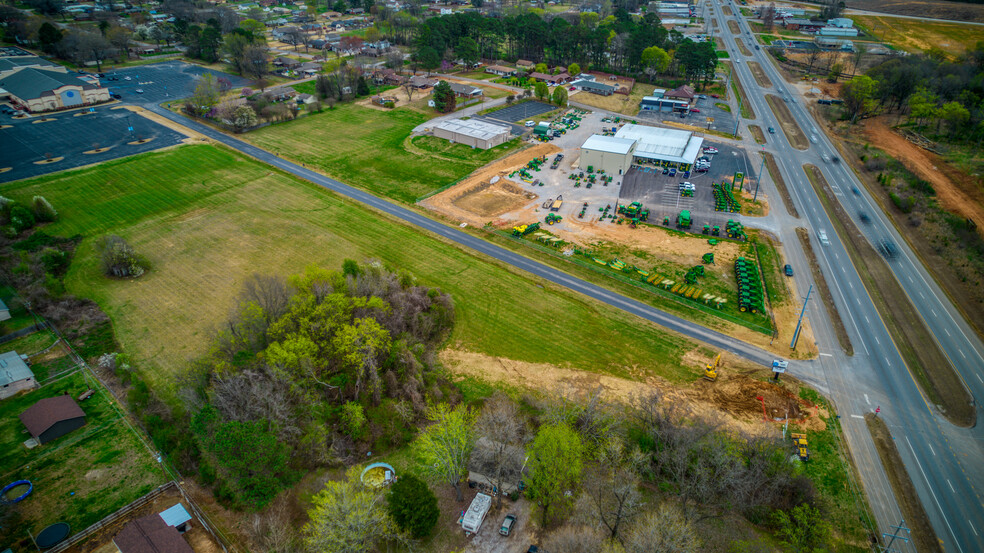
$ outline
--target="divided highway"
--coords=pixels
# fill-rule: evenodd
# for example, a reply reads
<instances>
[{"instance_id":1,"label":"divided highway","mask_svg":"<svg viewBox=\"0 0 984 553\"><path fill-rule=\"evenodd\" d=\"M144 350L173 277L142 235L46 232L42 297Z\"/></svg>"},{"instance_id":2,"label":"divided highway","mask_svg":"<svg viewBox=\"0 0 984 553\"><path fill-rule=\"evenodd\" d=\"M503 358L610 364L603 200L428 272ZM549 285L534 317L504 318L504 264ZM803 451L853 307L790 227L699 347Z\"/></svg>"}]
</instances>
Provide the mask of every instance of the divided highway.
<instances>
[{"instance_id":1,"label":"divided highway","mask_svg":"<svg viewBox=\"0 0 984 553\"><path fill-rule=\"evenodd\" d=\"M820 202L801 167L806 162L820 167L839 201L849 213L868 212L871 224L856 223L873 245L888 238L899 248L900 255L888 264L974 398L984 397L984 347L846 164L825 161L840 155L803 105L804 99L784 80L764 50L753 50L751 56L742 56L726 23L729 18L738 22L742 36L754 47L755 42L748 24L732 3L733 16L724 16L719 4L711 4L711 12L720 22L718 29L734 61L733 65L763 126L774 126L780 134L769 136L769 149L774 152L796 206L805 220L794 223L815 230L826 229L831 242L828 247L815 246L824 273L856 349L855 357L847 358L835 351L826 354L834 363L823 363L825 375L833 380L831 391L842 415L858 416L875 408L870 399L875 398L895 437L898 448L936 532L947 550L968 553L984 550L984 507L980 494L984 484L984 473L975 466L984 459L984 432L979 425L969 430L952 426L926 401L902 360ZM899 522L898 512L880 466L867 466L857 458L872 450L863 421L844 419L844 426L882 532ZM803 152L790 146L764 97L768 92L784 98L799 126L811 140L811 147ZM757 60L773 84L771 90L758 87L746 63ZM794 245L784 238L787 250ZM902 549L914 550L910 544Z\"/></svg>"}]
</instances>

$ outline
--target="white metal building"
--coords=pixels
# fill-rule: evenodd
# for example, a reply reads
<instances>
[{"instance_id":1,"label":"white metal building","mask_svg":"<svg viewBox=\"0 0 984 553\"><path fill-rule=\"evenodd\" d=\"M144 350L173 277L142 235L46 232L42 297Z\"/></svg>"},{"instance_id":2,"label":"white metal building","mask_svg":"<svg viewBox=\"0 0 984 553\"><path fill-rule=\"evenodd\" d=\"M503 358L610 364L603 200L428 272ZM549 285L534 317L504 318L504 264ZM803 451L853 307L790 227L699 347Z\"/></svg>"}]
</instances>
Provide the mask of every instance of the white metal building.
<instances>
[{"instance_id":1,"label":"white metal building","mask_svg":"<svg viewBox=\"0 0 984 553\"><path fill-rule=\"evenodd\" d=\"M616 138L627 139L635 141L636 145L632 153L635 161L642 163L670 164L684 166L692 165L700 153L703 141L703 137L694 136L692 132L680 130L630 124L622 127L616 134Z\"/></svg>"},{"instance_id":2,"label":"white metal building","mask_svg":"<svg viewBox=\"0 0 984 553\"><path fill-rule=\"evenodd\" d=\"M582 145L579 164L580 169L586 169L590 166L596 171L602 170L611 175L623 175L631 165L632 156L630 154L637 142L628 139L599 135L591 135Z\"/></svg>"},{"instance_id":3,"label":"white metal building","mask_svg":"<svg viewBox=\"0 0 984 553\"><path fill-rule=\"evenodd\" d=\"M434 136L481 149L490 149L507 141L512 137L509 127L472 119L468 120L455 119L438 122L432 129Z\"/></svg>"}]
</instances>

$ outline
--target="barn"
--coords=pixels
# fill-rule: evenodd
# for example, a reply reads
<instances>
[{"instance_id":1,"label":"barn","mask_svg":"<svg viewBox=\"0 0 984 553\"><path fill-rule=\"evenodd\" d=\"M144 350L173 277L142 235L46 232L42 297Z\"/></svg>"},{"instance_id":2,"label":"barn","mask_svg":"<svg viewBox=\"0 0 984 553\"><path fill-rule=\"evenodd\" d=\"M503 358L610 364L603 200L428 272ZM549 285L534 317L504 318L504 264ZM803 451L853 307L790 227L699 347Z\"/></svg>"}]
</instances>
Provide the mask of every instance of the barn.
<instances>
[{"instance_id":1,"label":"barn","mask_svg":"<svg viewBox=\"0 0 984 553\"><path fill-rule=\"evenodd\" d=\"M48 443L86 425L85 414L72 397L66 394L43 399L39 401L20 415L20 419L33 437L41 444Z\"/></svg>"}]
</instances>

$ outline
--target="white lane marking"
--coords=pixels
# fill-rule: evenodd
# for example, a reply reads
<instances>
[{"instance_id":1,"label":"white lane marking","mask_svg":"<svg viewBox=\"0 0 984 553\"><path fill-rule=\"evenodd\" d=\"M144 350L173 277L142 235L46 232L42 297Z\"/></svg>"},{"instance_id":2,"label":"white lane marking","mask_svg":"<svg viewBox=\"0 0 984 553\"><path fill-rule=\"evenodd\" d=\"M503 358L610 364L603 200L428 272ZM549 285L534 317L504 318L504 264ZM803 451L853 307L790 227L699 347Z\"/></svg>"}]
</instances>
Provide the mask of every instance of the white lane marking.
<instances>
[{"instance_id":1,"label":"white lane marking","mask_svg":"<svg viewBox=\"0 0 984 553\"><path fill-rule=\"evenodd\" d=\"M978 372L976 375L979 381L983 384L984 384L984 380Z\"/></svg>"},{"instance_id":2,"label":"white lane marking","mask_svg":"<svg viewBox=\"0 0 984 553\"><path fill-rule=\"evenodd\" d=\"M849 282L850 289L851 287L853 290L853 282Z\"/></svg>"},{"instance_id":3,"label":"white lane marking","mask_svg":"<svg viewBox=\"0 0 984 553\"><path fill-rule=\"evenodd\" d=\"M935 309L931 309L932 313L933 313L934 317L938 317L937 313L936 313Z\"/></svg>"},{"instance_id":4,"label":"white lane marking","mask_svg":"<svg viewBox=\"0 0 984 553\"><path fill-rule=\"evenodd\" d=\"M880 346L880 340L876 337L878 336L874 337L877 344L878 343Z\"/></svg>"},{"instance_id":5,"label":"white lane marking","mask_svg":"<svg viewBox=\"0 0 984 553\"><path fill-rule=\"evenodd\" d=\"M927 445L930 449L934 456L936 456L936 454L934 448L932 448L931 444L927 443Z\"/></svg>"},{"instance_id":6,"label":"white lane marking","mask_svg":"<svg viewBox=\"0 0 984 553\"><path fill-rule=\"evenodd\" d=\"M963 358L966 359L966 357L963 352L962 350L958 350L958 351Z\"/></svg>"},{"instance_id":7,"label":"white lane marking","mask_svg":"<svg viewBox=\"0 0 984 553\"><path fill-rule=\"evenodd\" d=\"M944 328L944 330L947 335L952 337L948 330L949 329Z\"/></svg>"},{"instance_id":8,"label":"white lane marking","mask_svg":"<svg viewBox=\"0 0 984 553\"><path fill-rule=\"evenodd\" d=\"M955 493L955 490L952 484L948 478L947 481L947 482L949 486L950 487L952 492Z\"/></svg>"},{"instance_id":9,"label":"white lane marking","mask_svg":"<svg viewBox=\"0 0 984 553\"><path fill-rule=\"evenodd\" d=\"M852 414L851 417L854 418L858 419L862 419L865 417L858 415L856 415Z\"/></svg>"},{"instance_id":10,"label":"white lane marking","mask_svg":"<svg viewBox=\"0 0 984 553\"><path fill-rule=\"evenodd\" d=\"M868 317L866 316L864 317L867 323L870 324L870 321Z\"/></svg>"},{"instance_id":11,"label":"white lane marking","mask_svg":"<svg viewBox=\"0 0 984 553\"><path fill-rule=\"evenodd\" d=\"M908 281L909 279L910 283L913 283L914 282L911 276L908 276Z\"/></svg>"},{"instance_id":12,"label":"white lane marking","mask_svg":"<svg viewBox=\"0 0 984 553\"><path fill-rule=\"evenodd\" d=\"M858 298L856 298L856 303L857 301L858 305L861 305L860 299Z\"/></svg>"},{"instance_id":13,"label":"white lane marking","mask_svg":"<svg viewBox=\"0 0 984 553\"><path fill-rule=\"evenodd\" d=\"M821 353L818 355L828 357L833 357L832 354L826 353Z\"/></svg>"},{"instance_id":14,"label":"white lane marking","mask_svg":"<svg viewBox=\"0 0 984 553\"><path fill-rule=\"evenodd\" d=\"M867 404L869 405L871 404L870 401L869 396L867 394L863 394Z\"/></svg>"},{"instance_id":15,"label":"white lane marking","mask_svg":"<svg viewBox=\"0 0 984 553\"><path fill-rule=\"evenodd\" d=\"M920 297L923 299L925 299L925 297L923 293L921 291L920 293Z\"/></svg>"},{"instance_id":16,"label":"white lane marking","mask_svg":"<svg viewBox=\"0 0 984 553\"><path fill-rule=\"evenodd\" d=\"M968 522L970 525L970 526L974 532L975 536L979 536L979 535L976 529L970 520L968 520Z\"/></svg>"},{"instance_id":17,"label":"white lane marking","mask_svg":"<svg viewBox=\"0 0 984 553\"><path fill-rule=\"evenodd\" d=\"M905 436L906 441L921 473L928 486L928 488L937 506L939 513L943 517L952 537L954 538L953 542L961 553L963 552L959 542L955 539L955 535L949 522L936 496L932 486L930 484L916 454L915 453L907 436Z\"/></svg>"}]
</instances>

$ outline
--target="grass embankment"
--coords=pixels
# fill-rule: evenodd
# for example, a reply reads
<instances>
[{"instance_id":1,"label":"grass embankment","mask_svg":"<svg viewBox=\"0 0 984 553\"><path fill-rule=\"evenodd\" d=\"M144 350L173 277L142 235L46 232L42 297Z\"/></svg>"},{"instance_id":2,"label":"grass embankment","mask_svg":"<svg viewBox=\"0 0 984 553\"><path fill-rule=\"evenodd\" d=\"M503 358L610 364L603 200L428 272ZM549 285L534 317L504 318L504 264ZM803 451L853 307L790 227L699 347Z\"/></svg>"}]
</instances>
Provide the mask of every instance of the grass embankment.
<instances>
[{"instance_id":1,"label":"grass embankment","mask_svg":"<svg viewBox=\"0 0 984 553\"><path fill-rule=\"evenodd\" d=\"M693 377L691 367L683 368L682 357L696 345L632 316L454 246L220 147L195 145L108 162L98 166L16 183L5 195L26 200L43 190L45 197L60 209L60 221L48 227L49 234L85 236L65 282L72 293L96 300L113 320L118 339L156 389L173 387L172 374L206 349L211 330L226 320L244 279L252 273L290 275L311 264L338 268L344 259L378 259L394 268L410 271L425 285L438 286L455 298L457 322L448 347L528 362L549 363L630 378L639 378L637 366L677 382ZM139 280L121 281L102 278L92 238L108 232L121 235L151 262L153 268Z\"/></svg>"},{"instance_id":2,"label":"grass embankment","mask_svg":"<svg viewBox=\"0 0 984 553\"><path fill-rule=\"evenodd\" d=\"M808 138L795 121L788 107L780 97L768 93L765 97L784 132L787 139L792 146L797 149L804 150L808 149L810 144Z\"/></svg>"},{"instance_id":3,"label":"grass embankment","mask_svg":"<svg viewBox=\"0 0 984 553\"><path fill-rule=\"evenodd\" d=\"M736 42L739 49L743 55L747 56L751 56L752 54L751 52L745 44L743 39L737 39Z\"/></svg>"},{"instance_id":4,"label":"grass embankment","mask_svg":"<svg viewBox=\"0 0 984 553\"><path fill-rule=\"evenodd\" d=\"M953 424L964 427L973 426L976 420L973 398L968 394L959 377L909 300L905 290L898 282L887 264L855 225L840 203L831 201L833 193L821 172L815 166L807 164L803 168L837 231L873 302L881 315L897 349L928 399L939 407L945 417Z\"/></svg>"},{"instance_id":5,"label":"grass embankment","mask_svg":"<svg viewBox=\"0 0 984 553\"><path fill-rule=\"evenodd\" d=\"M145 494L166 480L154 458L121 418L108 393L99 386L95 395L79 405L86 414L86 425L58 439L30 450L21 445L28 437L18 415L41 399L67 393L74 398L91 387L93 381L84 379L80 371L30 393L7 399L0 403L0 465L4 484L19 479L29 479L34 485L33 493L17 505L19 519L13 519L13 525L4 528L4 535L11 540L24 540L27 545L13 544L15 551L35 550L30 545L29 531L36 536L45 526L58 522L69 522L73 532L80 531Z\"/></svg>"},{"instance_id":6,"label":"grass embankment","mask_svg":"<svg viewBox=\"0 0 984 553\"><path fill-rule=\"evenodd\" d=\"M715 52L715 53L718 59L729 59L731 54L727 51L723 50L719 50Z\"/></svg>"},{"instance_id":7,"label":"grass embankment","mask_svg":"<svg viewBox=\"0 0 984 553\"><path fill-rule=\"evenodd\" d=\"M733 72L731 78L731 86L739 100L741 117L745 119L754 119L755 115L753 110L747 99L748 97L741 83L737 72Z\"/></svg>"},{"instance_id":8,"label":"grass embankment","mask_svg":"<svg viewBox=\"0 0 984 553\"><path fill-rule=\"evenodd\" d=\"M748 128L757 144L765 144L766 140L763 132L761 128L757 125L749 125Z\"/></svg>"},{"instance_id":9,"label":"grass embankment","mask_svg":"<svg viewBox=\"0 0 984 553\"><path fill-rule=\"evenodd\" d=\"M793 203L787 186L783 178L772 153L767 152L760 153L765 157L765 165L782 198L785 207L788 213L794 217L799 218L797 209Z\"/></svg>"},{"instance_id":10,"label":"grass embankment","mask_svg":"<svg viewBox=\"0 0 984 553\"><path fill-rule=\"evenodd\" d=\"M805 228L797 228L796 232L808 260L818 293L831 321L842 350L848 355L853 355L854 350L842 319L835 304L829 287L820 269L817 257L811 245L810 234Z\"/></svg>"},{"instance_id":11,"label":"grass embankment","mask_svg":"<svg viewBox=\"0 0 984 553\"><path fill-rule=\"evenodd\" d=\"M429 120L426 115L412 110L395 109L386 113L353 104L345 104L297 120L267 127L239 136L244 140L291 161L316 169L374 193L407 203L413 203L418 197L462 178L481 166L519 147L519 141L513 140L489 150L459 148L445 153L438 159L410 152L404 146L404 141L414 127Z\"/></svg>"},{"instance_id":12,"label":"grass embankment","mask_svg":"<svg viewBox=\"0 0 984 553\"><path fill-rule=\"evenodd\" d=\"M884 421L872 413L866 413L864 418L879 455L881 463L886 473L903 517L911 531L911 538L920 552L935 552L942 553L942 549L910 477L907 472L890 431Z\"/></svg>"}]
</instances>

